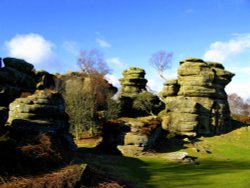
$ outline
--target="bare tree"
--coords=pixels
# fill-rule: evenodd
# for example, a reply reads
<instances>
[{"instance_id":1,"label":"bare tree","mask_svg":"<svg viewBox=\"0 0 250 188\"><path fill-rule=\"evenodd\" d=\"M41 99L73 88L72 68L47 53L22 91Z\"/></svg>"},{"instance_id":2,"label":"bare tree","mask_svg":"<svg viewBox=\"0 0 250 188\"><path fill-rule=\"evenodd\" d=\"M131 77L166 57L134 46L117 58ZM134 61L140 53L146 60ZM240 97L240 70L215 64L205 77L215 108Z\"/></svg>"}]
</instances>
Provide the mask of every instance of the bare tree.
<instances>
[{"instance_id":1,"label":"bare tree","mask_svg":"<svg viewBox=\"0 0 250 188\"><path fill-rule=\"evenodd\" d=\"M108 66L106 61L104 59L103 55L99 50L95 49L91 49L90 51L85 50L81 51L80 56L78 60L78 64L82 72L90 75L97 74L103 75L104 76L109 73L111 72L111 70Z\"/></svg>"},{"instance_id":2,"label":"bare tree","mask_svg":"<svg viewBox=\"0 0 250 188\"><path fill-rule=\"evenodd\" d=\"M249 116L250 114L250 98L248 98L245 100L244 111L246 116Z\"/></svg>"},{"instance_id":3,"label":"bare tree","mask_svg":"<svg viewBox=\"0 0 250 188\"><path fill-rule=\"evenodd\" d=\"M81 69L82 73L78 75L84 77L84 84L82 87L78 85L70 85L70 87L66 89L65 94L66 110L70 117L71 129L72 133L78 138L80 138L83 131L89 131L93 136L98 132L97 128L99 124L103 121L107 121L117 116L119 112L119 107L117 103L111 99L114 93L112 89L114 89L112 85L107 82L104 77L107 74L111 72L101 52L97 50L93 50L87 51L82 51L78 60L78 64ZM104 118L100 116L100 112L104 112ZM117 108L115 112L113 108Z\"/></svg>"},{"instance_id":4,"label":"bare tree","mask_svg":"<svg viewBox=\"0 0 250 188\"><path fill-rule=\"evenodd\" d=\"M98 50L96 49L92 49L88 51L86 50L81 51L80 56L78 60L78 64L82 72L86 74L88 76L89 80L89 86L90 87L84 88L89 90L88 92L92 94L96 100L96 104L100 106L101 105L106 102L106 98L108 95L110 84L106 81L104 77L108 74L112 72L104 58L103 54Z\"/></svg>"},{"instance_id":5,"label":"bare tree","mask_svg":"<svg viewBox=\"0 0 250 188\"><path fill-rule=\"evenodd\" d=\"M165 80L167 79L163 76L164 71L169 68L171 67L173 57L173 53L171 52L167 52L163 50L159 50L161 51L158 51L153 54L152 55L150 59L150 63L155 69L159 74L162 79Z\"/></svg>"},{"instance_id":6,"label":"bare tree","mask_svg":"<svg viewBox=\"0 0 250 188\"><path fill-rule=\"evenodd\" d=\"M246 103L250 106L250 97L246 99Z\"/></svg>"},{"instance_id":7,"label":"bare tree","mask_svg":"<svg viewBox=\"0 0 250 188\"><path fill-rule=\"evenodd\" d=\"M228 95L228 100L231 112L234 114L237 114L247 116L249 115L250 103L250 99L248 99L245 101L239 96L235 93Z\"/></svg>"}]
</instances>

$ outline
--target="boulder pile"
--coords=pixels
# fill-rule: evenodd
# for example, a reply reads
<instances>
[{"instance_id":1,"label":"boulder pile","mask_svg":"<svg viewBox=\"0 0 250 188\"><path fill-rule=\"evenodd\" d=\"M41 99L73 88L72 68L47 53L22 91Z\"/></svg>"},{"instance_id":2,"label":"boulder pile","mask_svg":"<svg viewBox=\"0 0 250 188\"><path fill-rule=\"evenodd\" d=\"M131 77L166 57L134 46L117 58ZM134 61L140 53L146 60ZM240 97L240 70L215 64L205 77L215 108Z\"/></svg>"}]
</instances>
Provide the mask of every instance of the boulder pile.
<instances>
[{"instance_id":1,"label":"boulder pile","mask_svg":"<svg viewBox=\"0 0 250 188\"><path fill-rule=\"evenodd\" d=\"M119 95L120 98L127 97L133 98L134 97L138 94L142 92L142 91L146 91L146 86L147 80L144 78L146 73L145 72L143 69L136 67L130 67L130 68L124 71L123 72L123 78L120 79L121 87L122 85L121 91Z\"/></svg>"},{"instance_id":2,"label":"boulder pile","mask_svg":"<svg viewBox=\"0 0 250 188\"><path fill-rule=\"evenodd\" d=\"M120 79L120 82L122 87L120 92L118 96L121 106L121 115L124 116L134 117L139 116L143 116L156 114L163 109L164 109L164 105L157 95L155 95L152 93L147 91L146 87L147 81L145 78L145 72L143 69L136 67L132 67L122 72L124 77Z\"/></svg>"},{"instance_id":3,"label":"boulder pile","mask_svg":"<svg viewBox=\"0 0 250 188\"><path fill-rule=\"evenodd\" d=\"M9 117L7 123L13 128L21 132L40 133L46 133L51 135L55 135L61 138L68 143L70 147L75 147L72 136L69 133L69 129L68 116L65 111L64 101L60 94L54 91L45 90L41 90L36 92L36 93L25 98L19 98L10 104L9 109Z\"/></svg>"},{"instance_id":4,"label":"boulder pile","mask_svg":"<svg viewBox=\"0 0 250 188\"><path fill-rule=\"evenodd\" d=\"M172 133L180 135L192 136L201 135L210 135L219 134L227 131L231 129L230 115L230 111L227 99L227 95L224 89L226 85L230 82L234 74L225 70L222 64L214 62L206 62L200 59L193 58L189 58L181 62L178 71L178 79L166 81L164 88L161 95L166 105L165 115L163 117L162 127Z\"/></svg>"},{"instance_id":5,"label":"boulder pile","mask_svg":"<svg viewBox=\"0 0 250 188\"><path fill-rule=\"evenodd\" d=\"M0 68L0 106L8 106L8 104L21 95L21 92L34 92L36 88L35 72L33 69L33 65L28 63L23 60L11 58L4 58L3 61L5 65L3 68Z\"/></svg>"},{"instance_id":6,"label":"boulder pile","mask_svg":"<svg viewBox=\"0 0 250 188\"><path fill-rule=\"evenodd\" d=\"M60 94L54 91L55 85L55 76L45 71L36 71L33 65L21 59L11 58L8 57L3 59L4 66L0 68L0 127L3 131L6 129L2 126L6 124L9 125L11 129L14 129L22 133L26 133L28 132L36 135L40 133L46 133L52 135L56 135L69 144L70 147L76 149L72 138L68 131L69 127L68 116L65 112L64 101Z\"/></svg>"},{"instance_id":7,"label":"boulder pile","mask_svg":"<svg viewBox=\"0 0 250 188\"><path fill-rule=\"evenodd\" d=\"M104 128L103 142L104 147L108 150L112 148L114 150L118 150L121 154L133 156L134 155L138 155L147 150L151 148L155 143L157 139L160 135L161 129L161 125L159 120L153 117L149 116L150 117L146 117L137 119L131 118L126 118L125 120L121 120L117 122L111 122L105 125Z\"/></svg>"},{"instance_id":8,"label":"boulder pile","mask_svg":"<svg viewBox=\"0 0 250 188\"><path fill-rule=\"evenodd\" d=\"M1 117L0 126L4 124L6 119L6 114L5 116L6 109L8 113L8 108L9 104L19 97L23 96L27 96L35 92L36 89L54 88L55 86L54 79L55 81L55 76L45 71L38 71L36 72L33 65L21 59L11 58L3 58L4 65L6 66L0 68L0 111Z\"/></svg>"}]
</instances>

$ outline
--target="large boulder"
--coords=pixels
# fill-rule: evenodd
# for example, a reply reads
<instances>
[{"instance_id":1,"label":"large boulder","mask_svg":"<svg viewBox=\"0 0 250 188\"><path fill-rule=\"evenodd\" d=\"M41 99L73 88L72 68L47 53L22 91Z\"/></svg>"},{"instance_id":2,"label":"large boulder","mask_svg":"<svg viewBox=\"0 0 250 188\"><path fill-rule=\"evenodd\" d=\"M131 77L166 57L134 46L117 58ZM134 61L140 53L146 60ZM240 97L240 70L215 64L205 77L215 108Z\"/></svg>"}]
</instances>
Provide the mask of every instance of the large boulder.
<instances>
[{"instance_id":1,"label":"large boulder","mask_svg":"<svg viewBox=\"0 0 250 188\"><path fill-rule=\"evenodd\" d=\"M54 88L57 89L61 89L59 88L55 88L61 86L56 84L60 84L58 83L61 81L57 79L55 75L51 74L46 71L42 70L36 72L36 89L42 90L47 88L54 89ZM56 82L57 80L57 83Z\"/></svg>"},{"instance_id":2,"label":"large boulder","mask_svg":"<svg viewBox=\"0 0 250 188\"><path fill-rule=\"evenodd\" d=\"M147 81L145 78L145 72L143 69L136 67L131 67L128 69L123 71L123 78L120 79L121 87L122 85L121 90L118 96L121 106L121 115L124 116L135 117L140 116L144 116L152 114L158 114L163 108L164 110L164 104L159 98L159 97L150 92L147 91L146 87Z\"/></svg>"},{"instance_id":3,"label":"large boulder","mask_svg":"<svg viewBox=\"0 0 250 188\"><path fill-rule=\"evenodd\" d=\"M21 89L18 87L7 84L0 84L0 106L3 106L8 107L8 106L10 103L21 95Z\"/></svg>"},{"instance_id":4,"label":"large boulder","mask_svg":"<svg viewBox=\"0 0 250 188\"><path fill-rule=\"evenodd\" d=\"M118 150L121 154L126 155L138 155L147 150L151 148L155 143L157 139L160 135L161 129L160 120L150 116L149 117L139 118L136 119L132 118L121 119L116 122L111 122L104 125L103 135L103 139L102 144L105 150L109 151L114 152L114 150Z\"/></svg>"},{"instance_id":5,"label":"large boulder","mask_svg":"<svg viewBox=\"0 0 250 188\"><path fill-rule=\"evenodd\" d=\"M230 82L234 74L225 70L222 64L215 62L206 62L200 59L190 58L180 62L180 65L178 69L178 79L167 81L161 95L166 105L166 109L163 118L162 124L163 128L175 134L188 136L205 135L210 135L222 133L231 129L230 118L230 111L225 90L225 86Z\"/></svg>"},{"instance_id":6,"label":"large boulder","mask_svg":"<svg viewBox=\"0 0 250 188\"><path fill-rule=\"evenodd\" d=\"M51 131L56 131L56 129L67 129L68 125L67 120L67 116L65 112L64 103L63 99L58 93L49 91L37 91L36 93L25 98L19 98L10 104L9 109L9 114L8 123L12 126L18 128L25 129L28 124L36 131L40 130L35 126L41 124L44 128L48 127L48 132L51 128ZM22 122L26 122L25 124ZM50 126L53 125L53 127Z\"/></svg>"},{"instance_id":7,"label":"large boulder","mask_svg":"<svg viewBox=\"0 0 250 188\"><path fill-rule=\"evenodd\" d=\"M23 60L12 58L4 58L3 61L5 65L4 67L0 68L0 106L6 106L6 107L15 99L19 97L20 97L22 92L27 92L32 93L34 92L36 88L36 84L35 71L33 65Z\"/></svg>"},{"instance_id":8,"label":"large boulder","mask_svg":"<svg viewBox=\"0 0 250 188\"><path fill-rule=\"evenodd\" d=\"M41 90L36 92L36 93L25 98L19 98L10 104L9 108L9 117L7 121L8 125L20 132L41 133L45 133L53 135L56 135L64 140L62 141L65 142L72 148L70 149L76 149L72 137L69 133L69 129L68 116L65 110L64 101L61 95L55 91L51 91L47 90L45 91Z\"/></svg>"},{"instance_id":9,"label":"large boulder","mask_svg":"<svg viewBox=\"0 0 250 188\"><path fill-rule=\"evenodd\" d=\"M25 61L25 60L13 58L7 57L8 58L4 58L3 61L5 65L5 67L11 67L21 72L27 73L28 74L33 72L34 66L31 64Z\"/></svg>"},{"instance_id":10,"label":"large boulder","mask_svg":"<svg viewBox=\"0 0 250 188\"><path fill-rule=\"evenodd\" d=\"M128 69L123 71L123 78L120 79L121 87L122 85L121 91L119 95L120 98L125 97L129 97L133 98L134 97L138 94L143 91L146 91L146 85L147 81L145 78L145 74L146 74L144 70L140 68L136 67L131 67Z\"/></svg>"},{"instance_id":11,"label":"large boulder","mask_svg":"<svg viewBox=\"0 0 250 188\"><path fill-rule=\"evenodd\" d=\"M35 71L33 65L21 59L11 58L8 57L3 59L5 67L0 67L0 106L8 107L10 103L14 101L17 98L30 95L35 92L36 88L40 90L49 88L50 89L57 89L56 87L55 76L45 71Z\"/></svg>"}]
</instances>

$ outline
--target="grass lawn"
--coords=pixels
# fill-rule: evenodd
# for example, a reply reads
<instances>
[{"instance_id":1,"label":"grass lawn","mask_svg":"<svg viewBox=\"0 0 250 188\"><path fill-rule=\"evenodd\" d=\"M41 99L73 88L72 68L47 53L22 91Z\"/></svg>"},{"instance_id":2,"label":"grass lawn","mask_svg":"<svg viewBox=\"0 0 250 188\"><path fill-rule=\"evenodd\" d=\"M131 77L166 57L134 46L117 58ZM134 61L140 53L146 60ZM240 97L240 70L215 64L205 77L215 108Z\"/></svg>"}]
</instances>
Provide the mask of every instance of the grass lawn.
<instances>
[{"instance_id":1,"label":"grass lawn","mask_svg":"<svg viewBox=\"0 0 250 188\"><path fill-rule=\"evenodd\" d=\"M166 152L136 157L115 156L98 154L93 147L92 149L86 141L88 148L79 143L79 150L83 152L80 159L110 174L121 181L128 182L136 187L150 187L154 188L159 187L165 188L184 187L191 187L198 188L202 187L211 188L221 187L232 188L250 188L250 127L243 127L227 134L213 137L201 138L195 142L195 148L201 148L200 152L194 151L194 146L189 144L185 145L178 151L185 151L191 156L198 157L197 161L199 164L171 162L165 158ZM201 151L205 148L210 153ZM166 148L168 144L166 143Z\"/></svg>"}]
</instances>

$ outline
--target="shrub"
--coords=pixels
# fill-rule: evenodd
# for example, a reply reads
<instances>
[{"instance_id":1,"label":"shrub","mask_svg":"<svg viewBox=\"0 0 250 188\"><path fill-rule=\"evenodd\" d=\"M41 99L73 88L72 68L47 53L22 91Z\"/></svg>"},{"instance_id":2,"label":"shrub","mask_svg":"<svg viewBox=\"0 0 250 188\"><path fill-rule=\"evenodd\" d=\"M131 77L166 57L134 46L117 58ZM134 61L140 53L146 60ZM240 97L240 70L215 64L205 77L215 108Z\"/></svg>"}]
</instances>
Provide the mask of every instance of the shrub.
<instances>
[{"instance_id":1,"label":"shrub","mask_svg":"<svg viewBox=\"0 0 250 188\"><path fill-rule=\"evenodd\" d=\"M94 84L87 78L85 78L83 83L81 83L85 85L81 87L78 82L70 82L67 86L63 94L64 96L66 106L66 111L69 116L70 128L71 134L75 135L76 139L81 139L82 133L87 131L95 137L99 132L99 125L111 119L114 119L118 117L120 110L119 104L112 99L113 94L109 88L106 80L101 80L102 78L95 78ZM98 82L97 79L100 79Z\"/></svg>"},{"instance_id":2,"label":"shrub","mask_svg":"<svg viewBox=\"0 0 250 188\"><path fill-rule=\"evenodd\" d=\"M96 111L96 106L95 101L92 95L88 93L84 93L83 90L82 90L75 88L71 88L69 91L68 89L64 95L64 96L66 107L66 111L70 117L69 120L71 126L70 127L70 132L74 135L75 135L76 139L80 139L82 131L93 130L95 129L96 121L95 113Z\"/></svg>"},{"instance_id":3,"label":"shrub","mask_svg":"<svg viewBox=\"0 0 250 188\"><path fill-rule=\"evenodd\" d=\"M144 115L151 115L156 116L163 108L164 110L164 105L162 101L155 95L149 92L143 92L139 94L138 94L134 101L133 102L132 108L136 110L139 114Z\"/></svg>"}]
</instances>

